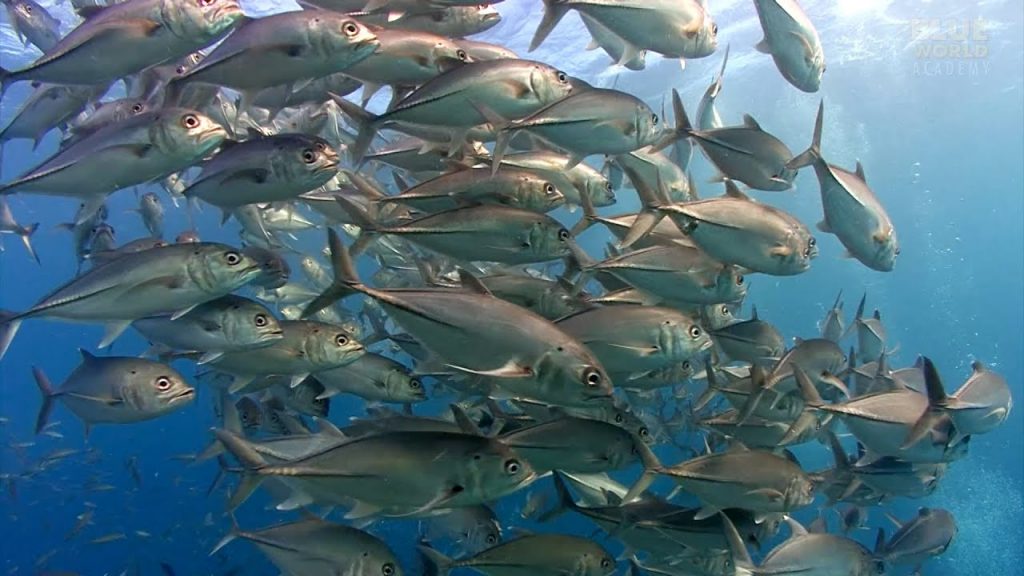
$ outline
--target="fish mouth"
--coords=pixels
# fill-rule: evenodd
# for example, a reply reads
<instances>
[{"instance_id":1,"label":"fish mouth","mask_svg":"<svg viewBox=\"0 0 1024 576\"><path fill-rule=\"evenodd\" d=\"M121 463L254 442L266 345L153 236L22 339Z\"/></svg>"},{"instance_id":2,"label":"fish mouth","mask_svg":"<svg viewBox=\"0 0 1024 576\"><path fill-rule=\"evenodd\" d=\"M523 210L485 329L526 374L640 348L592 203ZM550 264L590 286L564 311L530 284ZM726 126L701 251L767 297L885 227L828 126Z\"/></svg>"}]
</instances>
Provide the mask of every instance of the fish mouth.
<instances>
[{"instance_id":1,"label":"fish mouth","mask_svg":"<svg viewBox=\"0 0 1024 576\"><path fill-rule=\"evenodd\" d=\"M194 398L196 394L195 389L189 388L171 397L170 402L173 403L178 403L189 402Z\"/></svg>"},{"instance_id":2,"label":"fish mouth","mask_svg":"<svg viewBox=\"0 0 1024 576\"><path fill-rule=\"evenodd\" d=\"M201 145L206 145L216 140L222 141L227 138L228 134L227 130L218 124L214 124L214 125L200 133L197 137L197 142Z\"/></svg>"}]
</instances>

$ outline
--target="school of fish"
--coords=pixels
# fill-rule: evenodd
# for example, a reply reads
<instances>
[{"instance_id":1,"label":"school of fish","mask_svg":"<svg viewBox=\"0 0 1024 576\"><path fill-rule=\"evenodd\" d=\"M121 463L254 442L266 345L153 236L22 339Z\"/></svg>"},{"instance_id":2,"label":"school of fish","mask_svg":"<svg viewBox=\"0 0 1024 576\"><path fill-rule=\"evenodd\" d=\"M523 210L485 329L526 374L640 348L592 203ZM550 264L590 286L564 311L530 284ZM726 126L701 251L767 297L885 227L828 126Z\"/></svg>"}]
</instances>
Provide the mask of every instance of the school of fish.
<instances>
[{"instance_id":1,"label":"school of fish","mask_svg":"<svg viewBox=\"0 0 1024 576\"><path fill-rule=\"evenodd\" d=\"M74 0L79 22L60 22L33 0L2 0L18 36L44 54L23 69L0 68L0 87L29 82L33 90L0 133L0 143L61 132L60 146L37 166L0 182L0 233L18 236L35 262L47 262L30 241L41 224L20 225L8 202L11 195L45 195L71 235L80 272L25 309L0 311L0 354L35 355L15 338L24 321L93 323L106 327L100 342L82 342L81 361L69 374L33 369L41 397L35 432L59 437L52 414L67 411L89 428L165 418L203 399L221 422L188 460L218 469L212 491L229 491L221 541L197 554L228 555L244 539L286 576L446 575L462 568L490 576L745 575L856 576L915 573L952 544L958 525L947 510L922 508L915 518L895 518L886 503L931 495L949 467L966 458L972 438L991 432L1006 420L1013 405L1006 379L976 360L970 374L944 374L923 354L913 366L896 366L880 312L868 313L865 294L851 319L839 294L816 334L789 340L755 310L739 316L753 275L799 276L820 254L814 229L772 204L772 195L791 189L799 170L812 168L820 187L820 234L834 235L854 264L888 273L901 255L894 224L865 172L832 164L821 144L826 101L806 124L809 146L797 154L748 115L727 125L715 109L729 55L706 0L529 0L543 15L529 50L539 47L573 11L622 75L644 68L648 59L722 58L721 70L697 107L688 111L677 91L668 92L672 121L629 92L599 86L499 45L470 39L498 23L502 6L463 0L301 0L302 9L253 19L236 0L130 0L105 6ZM822 42L797 0L752 0L765 38L753 48L772 58L782 81L807 94L828 88ZM516 493L526 498L519 515L545 524L566 513L588 518L604 535L519 530L494 504ZM166 230L163 216L214 210L240 234L234 245L202 241L203 230ZM147 237L118 239L105 200L134 191ZM419 522L418 566L401 565L395 544L375 535L381 524ZM280 524L240 527L233 514L256 494L277 507ZM70 456L89 456L72 448L2 478L10 489ZM131 329L151 345L142 357L110 355L106 350ZM695 149L718 171L717 183L698 188L689 173ZM605 254L588 253L575 239L594 227L610 231ZM801 445L832 456L829 468L808 470L790 449ZM332 415L331 399L340 395L363 399L363 415ZM615 202L634 193L641 210L616 213ZM85 509L67 539L91 525L95 510ZM45 558L18 573L53 574ZM127 539L122 532L96 537L95 545ZM134 458L124 465L141 484ZM420 407L439 399L442 412Z\"/></svg>"}]
</instances>

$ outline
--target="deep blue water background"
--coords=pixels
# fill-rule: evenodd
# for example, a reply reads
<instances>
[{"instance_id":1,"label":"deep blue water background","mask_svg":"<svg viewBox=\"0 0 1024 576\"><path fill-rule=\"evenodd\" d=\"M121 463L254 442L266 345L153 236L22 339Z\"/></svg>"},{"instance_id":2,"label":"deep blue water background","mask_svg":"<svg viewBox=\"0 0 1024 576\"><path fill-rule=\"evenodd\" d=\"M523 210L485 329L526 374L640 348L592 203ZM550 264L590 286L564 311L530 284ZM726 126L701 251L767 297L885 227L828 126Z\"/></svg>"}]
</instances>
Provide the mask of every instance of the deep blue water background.
<instances>
[{"instance_id":1,"label":"deep blue water background","mask_svg":"<svg viewBox=\"0 0 1024 576\"><path fill-rule=\"evenodd\" d=\"M811 336L838 290L844 289L848 318L866 289L869 309L880 308L887 326L896 365L907 365L920 353L935 359L951 391L967 376L975 357L1006 376L1019 402L1024 378L1024 208L1024 93L1022 10L1019 1L968 3L875 0L805 1L804 6L821 34L829 66L819 95L800 94L779 76L770 58L751 49L761 33L750 1L710 1L719 28L720 45L731 44L732 53L718 107L726 123L736 123L747 112L796 151L807 147L819 96L825 99L824 155L830 162L849 167L862 160L869 182L886 205L900 235L903 251L894 272L881 275L843 258L836 238L818 233L822 252L809 273L793 278L754 277L748 301L788 336ZM64 439L31 434L39 399L30 369L38 364L58 383L79 363L78 347L94 348L102 332L98 327L29 320L0 367L0 455L0 473L15 476L45 455L61 448L97 449L101 456L89 465L80 453L31 479L15 478L16 493L0 494L4 529L0 538L0 573L34 574L37 558L56 549L44 567L89 575L117 574L138 560L144 574L159 574L158 561L171 563L179 575L221 574L230 567L243 566L242 574L271 575L277 571L250 546L237 542L212 559L206 553L228 528L222 496L204 497L216 465L188 466L169 457L201 450L215 421L208 388L192 406L165 418L128 427L97 427L86 443L76 419L61 407L54 414ZM1021 411L1016 409L1002 429L972 441L970 457L953 465L934 495L921 502L898 501L888 509L907 517L920 505L949 508L959 521L959 538L944 558L927 566L926 574L983 575L1021 574L1024 548L1024 447ZM0 253L0 308L21 310L74 274L75 262L69 235L53 226L71 219L76 204L65 198L14 196L9 201L19 223L42 222L33 242L44 263L41 268L27 257L15 237L4 236L6 252ZM692 110L718 68L721 54L686 65L650 56L647 71L621 73L616 86L640 96L657 108L670 89L677 87ZM609 86L613 80L604 53L583 51L588 41L578 17L570 14L534 56L594 83ZM986 57L973 59L924 58L920 46L945 42L914 37L914 23L939 18L944 27L980 18L984 22ZM539 17L539 1L509 0L498 6L504 22L479 38L506 44L523 55ZM761 193L758 197L792 212L810 225L820 220L820 200L812 171L803 172L793 193ZM130 190L109 198L110 220L121 243L145 234ZM34 154L24 140L6 144L3 159L4 181L38 163L57 148L53 133ZM387 521L370 527L402 556L408 573L419 573L410 549L417 532L413 521ZM264 509L260 498L243 506L237 518L243 527L265 526L289 517ZM19 44L4 20L2 66L15 69L37 57ZM233 224L220 229L215 211L205 210L198 223L203 239L238 243ZM70 542L63 539L88 501L97 505L94 524ZM519 520L520 493L497 506L505 526L539 527ZM588 534L595 528L585 520L567 515L543 529ZM8 122L29 89L16 85L0 106L0 125ZM830 461L827 451L815 445L799 454L806 468L822 468ZM718 194L703 158L693 162L702 195ZM129 333L113 347L116 354L140 354L146 343ZM338 423L362 409L358 401L335 401L331 416ZM169 206L165 229L171 237L187 227L184 213L173 209ZM136 491L123 462L136 455L144 484ZM592 229L583 240L590 253L599 254L606 237ZM126 532L128 540L90 546L88 540L114 532ZM245 4L249 13L260 14L287 7L266 2ZM317 251L322 245L322 231L301 236L301 245ZM632 192L624 191L614 214L637 206ZM93 480L116 487L104 492L87 491L83 486ZM69 28L68 9L44 2ZM436 413L440 405L434 402L417 413ZM191 376L192 366L181 362L178 369ZM871 525L883 525L885 519L875 513Z\"/></svg>"}]
</instances>

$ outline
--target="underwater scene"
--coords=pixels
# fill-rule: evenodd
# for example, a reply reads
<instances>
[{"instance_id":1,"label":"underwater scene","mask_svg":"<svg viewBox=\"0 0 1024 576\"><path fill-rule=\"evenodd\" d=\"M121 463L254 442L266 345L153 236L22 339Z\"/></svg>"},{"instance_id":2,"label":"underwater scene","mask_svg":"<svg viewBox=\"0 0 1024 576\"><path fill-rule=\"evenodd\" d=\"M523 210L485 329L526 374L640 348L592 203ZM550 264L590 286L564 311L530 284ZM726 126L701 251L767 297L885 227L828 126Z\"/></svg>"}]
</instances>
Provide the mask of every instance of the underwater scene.
<instances>
[{"instance_id":1,"label":"underwater scene","mask_svg":"<svg viewBox=\"0 0 1024 576\"><path fill-rule=\"evenodd\" d=\"M0 513L0 574L24 576L749 576L1009 576L1024 567L1024 429L1019 408L1024 372L1024 15L1019 2L910 0L278 0L0 0Z\"/></svg>"}]
</instances>

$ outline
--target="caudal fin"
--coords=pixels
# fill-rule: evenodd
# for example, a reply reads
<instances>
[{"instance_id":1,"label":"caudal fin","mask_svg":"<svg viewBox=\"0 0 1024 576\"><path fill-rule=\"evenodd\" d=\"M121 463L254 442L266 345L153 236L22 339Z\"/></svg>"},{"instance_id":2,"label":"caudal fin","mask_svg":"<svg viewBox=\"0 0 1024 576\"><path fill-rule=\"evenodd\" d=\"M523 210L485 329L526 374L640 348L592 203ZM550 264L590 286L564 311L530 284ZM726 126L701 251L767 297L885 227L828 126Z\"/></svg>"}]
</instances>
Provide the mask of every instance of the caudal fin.
<instances>
[{"instance_id":1,"label":"caudal fin","mask_svg":"<svg viewBox=\"0 0 1024 576\"><path fill-rule=\"evenodd\" d=\"M453 568L454 561L440 552L426 545L419 545L417 548L423 558L425 566L424 571L424 576L447 576Z\"/></svg>"},{"instance_id":2,"label":"caudal fin","mask_svg":"<svg viewBox=\"0 0 1024 576\"><path fill-rule=\"evenodd\" d=\"M540 23L531 41L528 51L531 52L538 48L549 35L568 11L569 9L565 4L564 0L544 0L544 12Z\"/></svg>"},{"instance_id":3,"label":"caudal fin","mask_svg":"<svg viewBox=\"0 0 1024 576\"><path fill-rule=\"evenodd\" d=\"M51 383L43 371L37 367L33 367L33 374L42 397L42 404L39 411L36 422L35 433L39 434L46 426L53 408L53 401L55 394Z\"/></svg>"},{"instance_id":4,"label":"caudal fin","mask_svg":"<svg viewBox=\"0 0 1024 576\"><path fill-rule=\"evenodd\" d=\"M0 310L0 360L2 360L20 327L21 319L18 315L10 311L4 310Z\"/></svg>"},{"instance_id":5,"label":"caudal fin","mask_svg":"<svg viewBox=\"0 0 1024 576\"><path fill-rule=\"evenodd\" d=\"M19 235L28 253L37 263L41 265L40 259L34 249L31 242L31 236L35 233L39 226L39 223L33 223L20 231Z\"/></svg>"},{"instance_id":6,"label":"caudal fin","mask_svg":"<svg viewBox=\"0 0 1024 576\"><path fill-rule=\"evenodd\" d=\"M812 142L809 148L805 151L791 159L786 165L787 168L795 170L812 164L821 157L821 142L823 118L823 99L819 105L813 135Z\"/></svg>"},{"instance_id":7,"label":"caudal fin","mask_svg":"<svg viewBox=\"0 0 1024 576\"><path fill-rule=\"evenodd\" d=\"M337 301L355 292L361 291L363 286L358 277L351 256L337 234L332 228L328 228L328 244L334 276L332 284L303 309L302 317L307 318Z\"/></svg>"},{"instance_id":8,"label":"caudal fin","mask_svg":"<svg viewBox=\"0 0 1024 576\"><path fill-rule=\"evenodd\" d=\"M226 430L216 429L214 433L217 439L243 466L240 484L230 499L228 506L229 510L234 510L250 496L262 482L262 477L258 472L267 466L265 459L256 451L246 439Z\"/></svg>"},{"instance_id":9,"label":"caudal fin","mask_svg":"<svg viewBox=\"0 0 1024 576\"><path fill-rule=\"evenodd\" d=\"M377 130L376 123L378 117L356 104L334 93L328 94L357 129L357 137L350 149L351 159L354 166L358 167L362 162L372 142Z\"/></svg>"}]
</instances>

